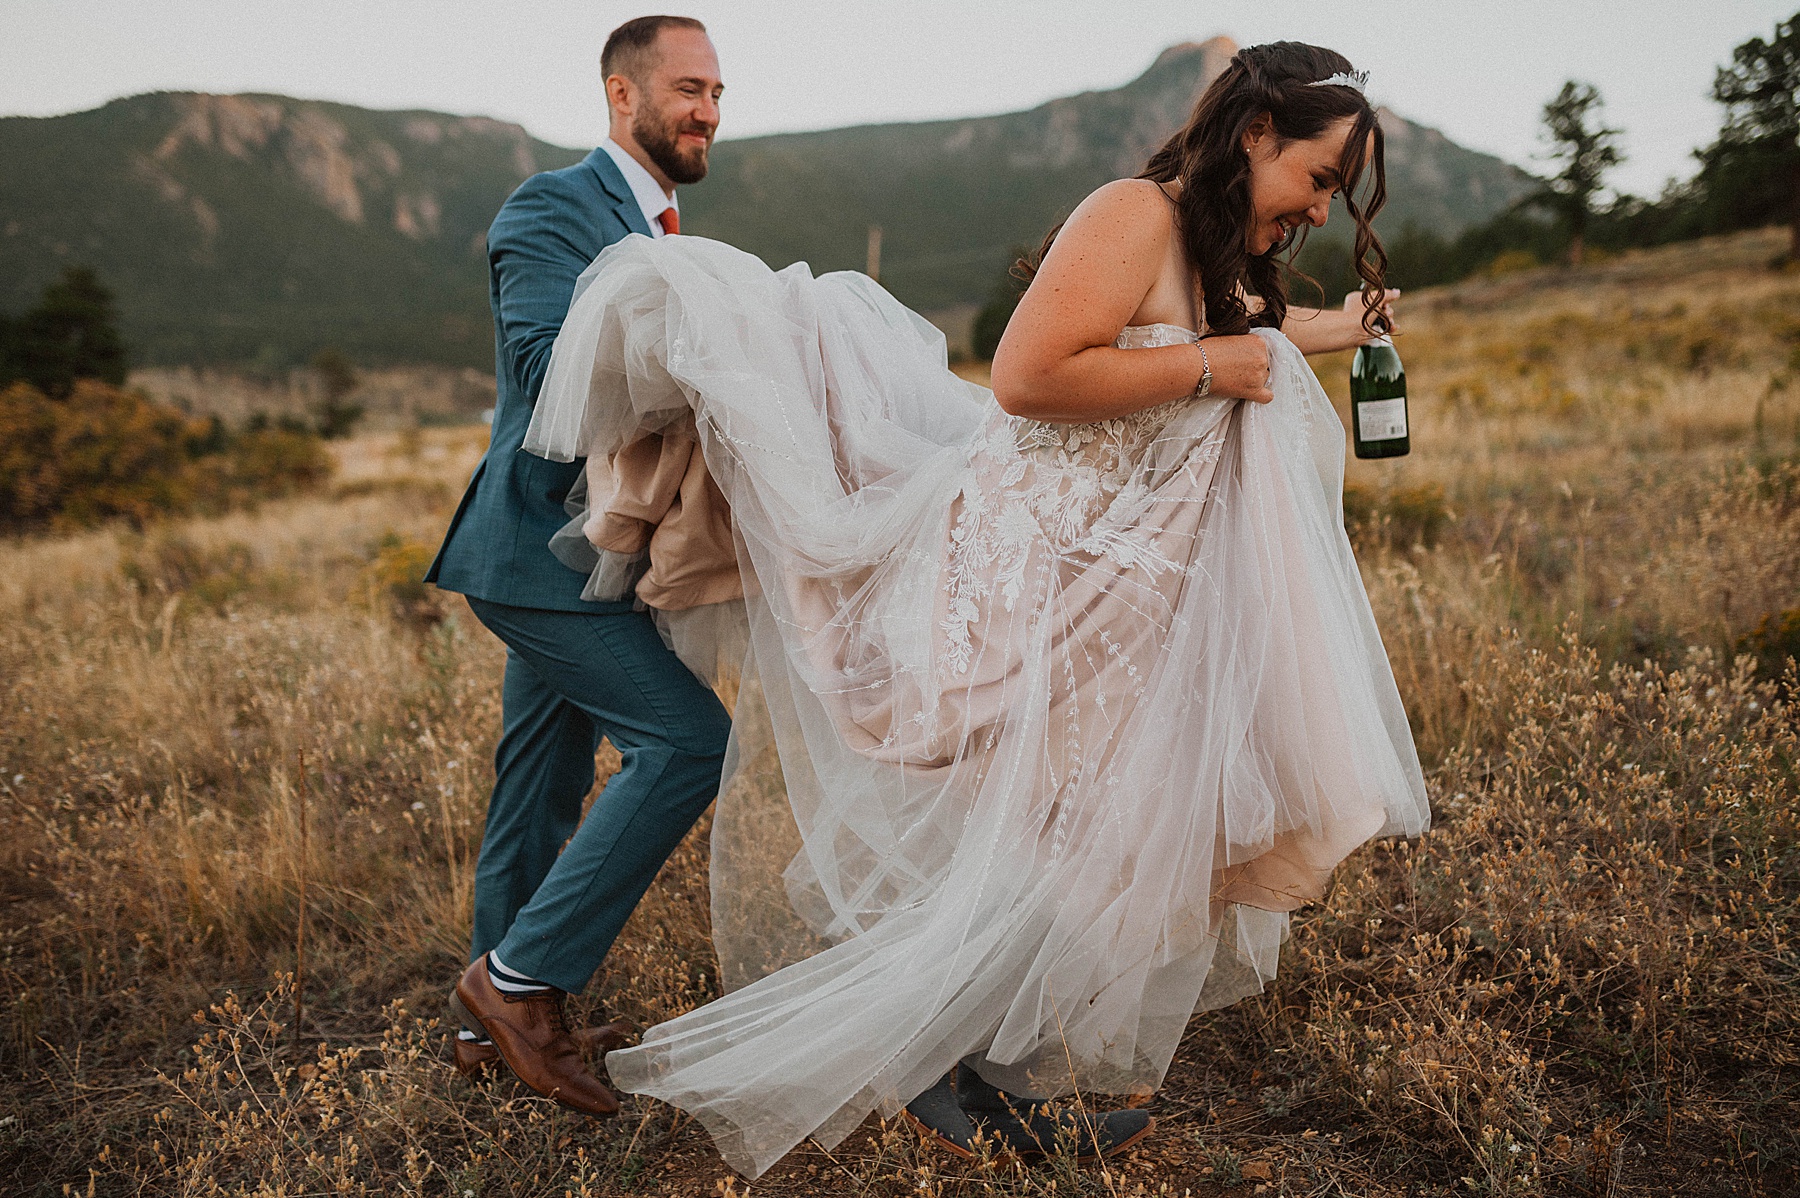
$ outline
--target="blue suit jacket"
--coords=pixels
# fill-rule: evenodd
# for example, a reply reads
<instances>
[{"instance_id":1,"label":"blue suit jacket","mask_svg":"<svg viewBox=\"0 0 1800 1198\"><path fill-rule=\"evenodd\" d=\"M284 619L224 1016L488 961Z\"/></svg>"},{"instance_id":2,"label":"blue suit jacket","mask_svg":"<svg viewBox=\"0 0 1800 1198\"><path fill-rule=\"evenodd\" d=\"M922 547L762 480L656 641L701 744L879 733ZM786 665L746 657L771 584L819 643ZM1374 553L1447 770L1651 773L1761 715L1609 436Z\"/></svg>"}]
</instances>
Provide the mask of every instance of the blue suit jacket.
<instances>
[{"instance_id":1,"label":"blue suit jacket","mask_svg":"<svg viewBox=\"0 0 1800 1198\"><path fill-rule=\"evenodd\" d=\"M490 443L450 524L446 538L425 579L441 587L495 603L552 610L605 612L630 609L630 602L591 602L579 597L587 577L560 562L549 550L550 537L568 521L563 500L583 469L583 462L555 463L520 450L549 362L552 346L566 316L578 276L605 247L633 232L650 234L640 208L615 163L598 148L578 165L529 177L503 204L489 231L490 301L495 324L497 393Z\"/></svg>"}]
</instances>

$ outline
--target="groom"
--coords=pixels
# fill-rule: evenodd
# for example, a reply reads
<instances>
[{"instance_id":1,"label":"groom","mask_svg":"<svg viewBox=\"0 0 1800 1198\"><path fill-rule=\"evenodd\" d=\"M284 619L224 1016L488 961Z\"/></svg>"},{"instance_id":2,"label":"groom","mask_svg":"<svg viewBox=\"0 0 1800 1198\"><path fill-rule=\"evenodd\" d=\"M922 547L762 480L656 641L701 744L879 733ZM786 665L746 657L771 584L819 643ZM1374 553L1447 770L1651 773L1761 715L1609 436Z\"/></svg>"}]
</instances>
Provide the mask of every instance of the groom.
<instances>
[{"instance_id":1,"label":"groom","mask_svg":"<svg viewBox=\"0 0 1800 1198\"><path fill-rule=\"evenodd\" d=\"M585 987L660 867L717 793L730 722L723 706L664 645L649 616L631 603L584 600L585 577L553 557L548 541L568 519L562 504L584 463L553 463L520 450L577 277L604 248L633 232L659 238L679 232L675 187L704 179L723 89L716 53L699 20L651 15L627 22L611 33L600 58L611 119L609 139L576 166L531 176L503 205L489 231L490 299L496 327L497 397L490 446L476 471L426 579L465 596L477 618L507 646L496 776L475 878L472 959L451 1001L464 1025L454 1049L458 1068L474 1075L499 1056L530 1088L591 1116L616 1113L618 1100L588 1069L562 1018L562 998ZM582 818L602 735L618 749L623 762ZM609 1026L596 1040L617 1047L619 1033Z\"/></svg>"}]
</instances>

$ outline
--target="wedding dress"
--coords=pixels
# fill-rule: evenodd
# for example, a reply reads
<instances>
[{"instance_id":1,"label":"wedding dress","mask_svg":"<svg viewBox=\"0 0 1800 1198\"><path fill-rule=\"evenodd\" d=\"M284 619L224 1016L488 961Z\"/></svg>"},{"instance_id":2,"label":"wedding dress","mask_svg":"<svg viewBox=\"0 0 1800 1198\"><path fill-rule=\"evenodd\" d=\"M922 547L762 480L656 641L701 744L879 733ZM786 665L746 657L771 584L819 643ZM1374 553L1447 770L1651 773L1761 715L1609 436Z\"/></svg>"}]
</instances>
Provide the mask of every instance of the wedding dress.
<instances>
[{"instance_id":1,"label":"wedding dress","mask_svg":"<svg viewBox=\"0 0 1800 1198\"><path fill-rule=\"evenodd\" d=\"M1342 524L1343 427L1298 350L1270 330L1273 403L1182 399L1095 424L1052 424L1014 417L946 368L943 337L862 274L769 269L755 257L699 237L628 238L607 249L581 278L524 447L560 461L587 454L598 491L619 452L655 434L691 438L728 508L745 598L657 613L682 658L708 677L722 654L743 659L728 776L715 816L712 873L723 997L649 1030L640 1046L607 1056L614 1084L691 1111L735 1168L755 1177L807 1135L831 1147L876 1108L890 1115L970 1053L988 1080L1014 1093L1129 1092L1160 1084L1191 1015L1253 993L1273 977L1290 910L1321 893L1330 869L1371 836L1420 833L1429 815L1413 741ZM595 594L631 586L631 564L605 553L595 568ZM1193 340L1185 328L1126 327L1121 348Z\"/></svg>"}]
</instances>

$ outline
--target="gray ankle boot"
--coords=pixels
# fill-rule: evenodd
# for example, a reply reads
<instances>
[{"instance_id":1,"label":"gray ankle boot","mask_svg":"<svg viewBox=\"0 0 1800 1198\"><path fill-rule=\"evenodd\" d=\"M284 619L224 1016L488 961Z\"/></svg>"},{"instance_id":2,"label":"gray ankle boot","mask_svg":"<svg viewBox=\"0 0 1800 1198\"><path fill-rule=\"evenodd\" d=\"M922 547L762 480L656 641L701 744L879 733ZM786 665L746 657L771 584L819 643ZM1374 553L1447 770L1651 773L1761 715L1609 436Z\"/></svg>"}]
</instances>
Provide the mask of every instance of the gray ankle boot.
<instances>
[{"instance_id":1,"label":"gray ankle boot","mask_svg":"<svg viewBox=\"0 0 1800 1198\"><path fill-rule=\"evenodd\" d=\"M1055 1107L1048 1099L1004 1092L990 1084L966 1064L959 1064L955 1073L955 1094L959 1106L977 1127L994 1139L996 1146L1030 1160L1070 1150L1080 1160L1114 1155L1143 1140L1153 1129L1155 1120L1146 1112L1134 1109L1088 1112Z\"/></svg>"},{"instance_id":2,"label":"gray ankle boot","mask_svg":"<svg viewBox=\"0 0 1800 1198\"><path fill-rule=\"evenodd\" d=\"M974 1143L978 1130L975 1124L959 1105L950 1074L946 1075L906 1105L905 1113L929 1142L967 1160L977 1155Z\"/></svg>"}]
</instances>

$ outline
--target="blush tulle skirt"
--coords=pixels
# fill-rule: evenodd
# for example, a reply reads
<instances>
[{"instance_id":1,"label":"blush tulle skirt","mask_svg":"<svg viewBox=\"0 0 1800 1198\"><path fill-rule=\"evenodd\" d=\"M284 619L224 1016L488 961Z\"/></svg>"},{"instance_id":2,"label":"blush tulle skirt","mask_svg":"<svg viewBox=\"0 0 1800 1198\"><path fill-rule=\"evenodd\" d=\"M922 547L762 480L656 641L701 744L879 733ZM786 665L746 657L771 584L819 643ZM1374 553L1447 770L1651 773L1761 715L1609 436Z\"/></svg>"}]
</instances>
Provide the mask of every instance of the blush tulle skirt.
<instances>
[{"instance_id":1,"label":"blush tulle skirt","mask_svg":"<svg viewBox=\"0 0 1800 1198\"><path fill-rule=\"evenodd\" d=\"M633 439L691 421L706 467L729 505L745 600L659 615L678 653L706 676L723 656L741 667L731 752L712 834L713 921L725 996L649 1030L641 1045L607 1056L614 1083L692 1112L736 1169L755 1177L808 1135L831 1147L874 1110L891 1114L966 1056L996 1085L1021 1093L1132 1092L1160 1084L1191 1015L1253 993L1273 977L1290 910L1321 893L1332 867L1370 837L1421 832L1429 813L1412 738L1342 523L1343 428L1300 352L1269 330L1274 402L1180 401L1100 424L1056 425L1016 419L946 368L943 337L863 275L783 270L704 238L629 238L605 251L581 279L525 447L548 458L605 460ZM1155 325L1123 332L1121 346L1166 344L1191 333ZM604 560L595 576L629 577Z\"/></svg>"}]
</instances>

